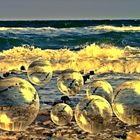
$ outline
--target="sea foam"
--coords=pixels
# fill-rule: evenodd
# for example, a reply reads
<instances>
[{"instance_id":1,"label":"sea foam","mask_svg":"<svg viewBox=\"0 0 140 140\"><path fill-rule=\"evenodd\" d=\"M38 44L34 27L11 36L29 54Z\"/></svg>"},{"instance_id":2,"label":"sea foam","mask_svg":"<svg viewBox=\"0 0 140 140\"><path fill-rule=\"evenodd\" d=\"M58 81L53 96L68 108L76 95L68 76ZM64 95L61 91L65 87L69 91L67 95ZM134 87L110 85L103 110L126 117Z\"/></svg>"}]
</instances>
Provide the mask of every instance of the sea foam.
<instances>
[{"instance_id":1,"label":"sea foam","mask_svg":"<svg viewBox=\"0 0 140 140\"><path fill-rule=\"evenodd\" d=\"M51 50L51 49L42 50L41 48L36 48L33 46L25 46L15 47L11 49L7 50L4 50L4 51L0 53L0 59L1 59L0 63L1 67L0 69L1 73L3 71L20 70L20 67L23 66L27 69L30 63L35 60L42 59L49 60L51 63L54 71L60 70L64 70L70 68L72 68L81 71L88 72L93 69L96 73L104 73L108 72L121 73L131 73L140 72L140 63L139 59L140 55L140 49L131 47L132 46L127 46L123 49L124 48L120 48L110 45L104 45L106 44L101 45L91 44L82 49L78 51L71 51L68 49Z\"/></svg>"}]
</instances>

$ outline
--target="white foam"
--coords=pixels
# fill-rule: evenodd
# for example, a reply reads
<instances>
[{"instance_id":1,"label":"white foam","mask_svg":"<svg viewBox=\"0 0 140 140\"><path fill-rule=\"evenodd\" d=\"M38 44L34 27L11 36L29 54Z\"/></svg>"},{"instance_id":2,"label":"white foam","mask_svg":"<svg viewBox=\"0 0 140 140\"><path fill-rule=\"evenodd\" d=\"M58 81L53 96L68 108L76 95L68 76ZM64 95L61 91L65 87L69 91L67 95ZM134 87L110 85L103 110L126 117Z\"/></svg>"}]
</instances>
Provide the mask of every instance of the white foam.
<instances>
[{"instance_id":1,"label":"white foam","mask_svg":"<svg viewBox=\"0 0 140 140\"><path fill-rule=\"evenodd\" d=\"M99 30L112 31L117 31L121 32L130 31L135 31L140 32L140 26L123 26L119 27L115 26L101 25L91 28L95 30Z\"/></svg>"}]
</instances>

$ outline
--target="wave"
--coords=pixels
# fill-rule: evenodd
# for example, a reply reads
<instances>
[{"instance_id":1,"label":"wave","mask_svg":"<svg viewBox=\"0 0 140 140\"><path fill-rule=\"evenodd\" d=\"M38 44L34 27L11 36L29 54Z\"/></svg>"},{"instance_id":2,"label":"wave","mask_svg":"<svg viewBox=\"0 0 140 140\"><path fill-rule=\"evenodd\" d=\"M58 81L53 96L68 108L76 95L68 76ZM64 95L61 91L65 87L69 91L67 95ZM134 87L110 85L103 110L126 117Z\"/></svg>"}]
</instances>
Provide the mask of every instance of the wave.
<instances>
[{"instance_id":1,"label":"wave","mask_svg":"<svg viewBox=\"0 0 140 140\"><path fill-rule=\"evenodd\" d=\"M95 44L92 44L78 51L71 51L68 49L53 50L49 49L43 50L40 48L36 48L33 46L25 46L15 47L12 49L6 50L0 53L0 64L1 66L0 71L2 72L14 70L20 70L20 67L24 65L27 70L29 64L33 61L37 59L46 59L51 61L52 65L54 71L60 70L71 69L71 68L76 69L80 71L89 72L90 70L94 70L96 74L97 73L104 73L108 72L121 73L139 73L140 71L140 49L127 46L123 49L114 46L108 45L104 45L104 44L100 46Z\"/></svg>"},{"instance_id":2,"label":"wave","mask_svg":"<svg viewBox=\"0 0 140 140\"><path fill-rule=\"evenodd\" d=\"M46 27L42 27L38 28L32 27L0 27L0 32L5 31L16 31L25 32L23 31L32 32L32 31L36 32L40 31L41 32L52 31L73 32L86 34L86 33L90 34L88 33L95 33L99 34L103 32L101 31L108 31L123 32L140 32L140 26L120 26L122 27L114 26L103 25L99 25L97 26L81 27L76 27L66 28L62 28Z\"/></svg>"},{"instance_id":3,"label":"wave","mask_svg":"<svg viewBox=\"0 0 140 140\"><path fill-rule=\"evenodd\" d=\"M32 27L0 27L0 32L3 31L22 31L20 32L24 31L23 32L25 31L30 32L35 31L33 32L44 31L58 31L69 32L73 32L77 31L78 32L82 32L78 30L83 29L81 28L73 28L75 27L67 28L61 28L47 27L36 28Z\"/></svg>"},{"instance_id":4,"label":"wave","mask_svg":"<svg viewBox=\"0 0 140 140\"><path fill-rule=\"evenodd\" d=\"M107 25L120 26L122 25L127 26L131 25L135 26L139 26L140 24L140 20L136 19L138 20L29 20L17 21L19 20L13 21L0 21L0 27L33 27L37 28L44 27L63 28L80 27L85 27L101 25Z\"/></svg>"},{"instance_id":5,"label":"wave","mask_svg":"<svg viewBox=\"0 0 140 140\"><path fill-rule=\"evenodd\" d=\"M58 29L57 28L49 27L33 28L34 27L0 27L0 31L7 31L12 30L25 31L29 31L33 30L37 31L41 30L48 31L46 30L50 31L54 31Z\"/></svg>"},{"instance_id":6,"label":"wave","mask_svg":"<svg viewBox=\"0 0 140 140\"><path fill-rule=\"evenodd\" d=\"M112 26L102 25L100 26L101 25L94 27L91 29L98 30L111 31L125 32L125 31L129 32L134 31L140 32L140 26L121 26L123 27Z\"/></svg>"}]
</instances>

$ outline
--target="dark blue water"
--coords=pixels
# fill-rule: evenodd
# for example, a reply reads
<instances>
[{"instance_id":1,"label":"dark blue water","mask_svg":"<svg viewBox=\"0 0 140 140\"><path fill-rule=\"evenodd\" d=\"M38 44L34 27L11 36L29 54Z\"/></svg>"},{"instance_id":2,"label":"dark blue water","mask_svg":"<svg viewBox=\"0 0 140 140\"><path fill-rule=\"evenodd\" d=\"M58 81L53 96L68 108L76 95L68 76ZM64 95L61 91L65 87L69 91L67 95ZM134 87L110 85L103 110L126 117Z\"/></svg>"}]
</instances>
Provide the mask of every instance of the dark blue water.
<instances>
[{"instance_id":1,"label":"dark blue water","mask_svg":"<svg viewBox=\"0 0 140 140\"><path fill-rule=\"evenodd\" d=\"M140 20L76 20L66 20L60 21L56 20L58 21L0 21L0 51L2 50L6 50L14 47L15 46L30 45L44 49L53 49L68 48L71 50L78 50L87 45L94 43L99 44L97 45L104 44L114 45L118 47L124 47L130 45L128 46L135 47L140 47ZM105 27L100 29L96 27Z\"/></svg>"}]
</instances>

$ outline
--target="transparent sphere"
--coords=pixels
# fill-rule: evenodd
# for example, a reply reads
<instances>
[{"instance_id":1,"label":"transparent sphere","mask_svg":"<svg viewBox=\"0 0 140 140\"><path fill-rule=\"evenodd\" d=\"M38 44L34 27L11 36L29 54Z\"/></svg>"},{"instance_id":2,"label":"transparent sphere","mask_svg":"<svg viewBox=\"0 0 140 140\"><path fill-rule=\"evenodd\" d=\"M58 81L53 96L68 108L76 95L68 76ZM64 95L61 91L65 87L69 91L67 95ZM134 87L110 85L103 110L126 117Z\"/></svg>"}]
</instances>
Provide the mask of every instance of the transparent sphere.
<instances>
[{"instance_id":1,"label":"transparent sphere","mask_svg":"<svg viewBox=\"0 0 140 140\"><path fill-rule=\"evenodd\" d=\"M71 119L72 121L73 115L73 111L70 106L64 103L59 103L55 105L52 109L51 114L51 118L54 123L58 125L65 125L69 123L70 123Z\"/></svg>"},{"instance_id":2,"label":"transparent sphere","mask_svg":"<svg viewBox=\"0 0 140 140\"><path fill-rule=\"evenodd\" d=\"M52 77L52 70L53 72L51 65L49 61L43 60L35 60L37 61L33 61L29 66L27 72L28 77L31 82L36 85L40 85L40 86L44 85L48 83Z\"/></svg>"},{"instance_id":3,"label":"transparent sphere","mask_svg":"<svg viewBox=\"0 0 140 140\"><path fill-rule=\"evenodd\" d=\"M77 94L81 89L83 85L83 78L81 74L79 72L71 70L66 70L58 77L57 82L57 86L60 91L64 94L68 96L73 96Z\"/></svg>"},{"instance_id":4,"label":"transparent sphere","mask_svg":"<svg viewBox=\"0 0 140 140\"><path fill-rule=\"evenodd\" d=\"M90 133L95 133L99 132L105 128L111 120L112 118L112 109L110 105L107 100L100 96L96 95L90 95L92 96L88 96L80 101L77 105L75 111L75 119L79 127L83 130Z\"/></svg>"},{"instance_id":5,"label":"transparent sphere","mask_svg":"<svg viewBox=\"0 0 140 140\"><path fill-rule=\"evenodd\" d=\"M115 89L114 93L114 97L113 102L112 104L113 110L115 114L120 120L129 125L135 125L140 124L140 81L136 80L131 80L133 81L127 81L121 84Z\"/></svg>"},{"instance_id":6,"label":"transparent sphere","mask_svg":"<svg viewBox=\"0 0 140 140\"><path fill-rule=\"evenodd\" d=\"M0 128L5 130L12 131L22 131L26 129L26 127L32 123L36 117L38 113L39 109L39 98L37 92L33 86L27 81L23 79L14 77L13 78L9 78L3 79L0 80Z\"/></svg>"},{"instance_id":7,"label":"transparent sphere","mask_svg":"<svg viewBox=\"0 0 140 140\"><path fill-rule=\"evenodd\" d=\"M87 89L86 93L87 91L87 96L94 95L98 95L105 98L109 103L112 103L113 95L113 89L111 85L107 81L103 80L97 80L99 81L94 81L88 85Z\"/></svg>"}]
</instances>

